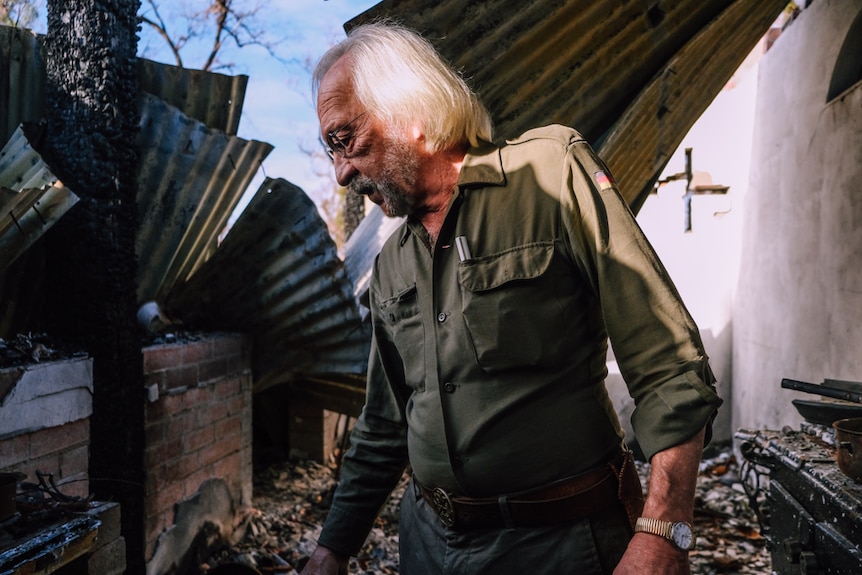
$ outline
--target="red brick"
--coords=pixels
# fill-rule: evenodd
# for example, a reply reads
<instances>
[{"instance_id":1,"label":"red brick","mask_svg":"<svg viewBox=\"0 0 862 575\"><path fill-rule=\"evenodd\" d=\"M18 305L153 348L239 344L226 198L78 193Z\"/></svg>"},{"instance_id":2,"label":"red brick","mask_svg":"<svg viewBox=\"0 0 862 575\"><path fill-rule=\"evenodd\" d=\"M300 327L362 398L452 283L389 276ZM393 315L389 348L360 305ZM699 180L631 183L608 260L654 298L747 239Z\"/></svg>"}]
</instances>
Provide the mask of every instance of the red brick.
<instances>
[{"instance_id":1,"label":"red brick","mask_svg":"<svg viewBox=\"0 0 862 575\"><path fill-rule=\"evenodd\" d=\"M199 460L202 466L211 465L233 453L241 451L242 443L237 439L228 438L227 440L217 442L203 449L199 455Z\"/></svg>"},{"instance_id":2,"label":"red brick","mask_svg":"<svg viewBox=\"0 0 862 575\"><path fill-rule=\"evenodd\" d=\"M60 463L59 472L60 478L65 478L82 473L86 475L89 463L89 446L86 444L68 449L61 453L59 461Z\"/></svg>"},{"instance_id":3,"label":"red brick","mask_svg":"<svg viewBox=\"0 0 862 575\"><path fill-rule=\"evenodd\" d=\"M213 354L211 341L205 339L204 341L190 342L180 346L184 366L185 365L199 364L212 358Z\"/></svg>"},{"instance_id":4,"label":"red brick","mask_svg":"<svg viewBox=\"0 0 862 575\"><path fill-rule=\"evenodd\" d=\"M220 402L216 401L209 404L210 405L202 406L199 410L197 416L199 426L211 425L228 417L230 407L227 402L222 401Z\"/></svg>"},{"instance_id":5,"label":"red brick","mask_svg":"<svg viewBox=\"0 0 862 575\"><path fill-rule=\"evenodd\" d=\"M162 395L159 400L160 401L148 405L160 405L158 416L152 419L171 419L184 410L184 403L183 394L174 392L169 394ZM153 413L154 417L157 414Z\"/></svg>"},{"instance_id":6,"label":"red brick","mask_svg":"<svg viewBox=\"0 0 862 575\"><path fill-rule=\"evenodd\" d=\"M0 470L5 470L29 459L30 451L30 434L23 434L7 438L0 442Z\"/></svg>"},{"instance_id":7,"label":"red brick","mask_svg":"<svg viewBox=\"0 0 862 575\"><path fill-rule=\"evenodd\" d=\"M170 441L166 443L162 450L164 454L164 458L166 461L183 457L182 436L178 437L172 437Z\"/></svg>"},{"instance_id":8,"label":"red brick","mask_svg":"<svg viewBox=\"0 0 862 575\"><path fill-rule=\"evenodd\" d=\"M173 345L160 345L146 348L143 351L144 362L143 362L145 374L167 369L171 369L182 365L182 351L179 346Z\"/></svg>"},{"instance_id":9,"label":"red brick","mask_svg":"<svg viewBox=\"0 0 862 575\"><path fill-rule=\"evenodd\" d=\"M242 457L240 453L236 452L229 455L213 463L213 473L215 477L224 478L237 478L241 475Z\"/></svg>"},{"instance_id":10,"label":"red brick","mask_svg":"<svg viewBox=\"0 0 862 575\"><path fill-rule=\"evenodd\" d=\"M202 463L199 456L201 452L195 452L195 453L187 455L177 461L176 476L171 479L180 482L184 482L188 477L193 475L201 469Z\"/></svg>"},{"instance_id":11,"label":"red brick","mask_svg":"<svg viewBox=\"0 0 862 575\"><path fill-rule=\"evenodd\" d=\"M227 411L227 415L238 416L242 414L249 400L242 396L234 396L226 403Z\"/></svg>"},{"instance_id":12,"label":"red brick","mask_svg":"<svg viewBox=\"0 0 862 575\"><path fill-rule=\"evenodd\" d=\"M229 417L216 422L213 424L214 434L218 441L224 440L230 438L235 435L240 436L242 432L242 421L240 417Z\"/></svg>"},{"instance_id":13,"label":"red brick","mask_svg":"<svg viewBox=\"0 0 862 575\"><path fill-rule=\"evenodd\" d=\"M156 476L154 476L153 485L157 484L160 489L165 487L166 485L176 483L182 480L185 475L183 471L182 466L184 459L180 458L169 462L164 463L161 467L162 471Z\"/></svg>"},{"instance_id":14,"label":"red brick","mask_svg":"<svg viewBox=\"0 0 862 575\"><path fill-rule=\"evenodd\" d=\"M216 383L215 388L215 393L220 399L224 399L237 396L241 394L241 382L239 377L230 377Z\"/></svg>"},{"instance_id":15,"label":"red brick","mask_svg":"<svg viewBox=\"0 0 862 575\"><path fill-rule=\"evenodd\" d=\"M168 482L163 488L146 499L146 513L148 517L152 515L174 510L173 507L182 497L183 488L180 483L172 483Z\"/></svg>"},{"instance_id":16,"label":"red brick","mask_svg":"<svg viewBox=\"0 0 862 575\"><path fill-rule=\"evenodd\" d=\"M33 433L30 442L30 457L33 458L61 451L65 448L87 442L89 438L89 419L84 419L79 421L66 424L66 425L44 429Z\"/></svg>"},{"instance_id":17,"label":"red brick","mask_svg":"<svg viewBox=\"0 0 862 575\"><path fill-rule=\"evenodd\" d=\"M196 430L184 436L183 441L183 449L185 453L197 451L208 445L212 444L214 440L213 428L212 424Z\"/></svg>"},{"instance_id":18,"label":"red brick","mask_svg":"<svg viewBox=\"0 0 862 575\"><path fill-rule=\"evenodd\" d=\"M228 360L225 358L218 358L199 363L199 377L201 382L210 382L224 377L228 373Z\"/></svg>"},{"instance_id":19,"label":"red brick","mask_svg":"<svg viewBox=\"0 0 862 575\"><path fill-rule=\"evenodd\" d=\"M198 374L199 371L196 363L191 365L178 367L165 372L165 385L167 390L173 390L185 388L192 388L196 387L199 379Z\"/></svg>"},{"instance_id":20,"label":"red brick","mask_svg":"<svg viewBox=\"0 0 862 575\"><path fill-rule=\"evenodd\" d=\"M166 419L167 426L165 434L167 441L179 438L192 431L197 429L197 420L195 414L189 411L184 411L175 413Z\"/></svg>"},{"instance_id":21,"label":"red brick","mask_svg":"<svg viewBox=\"0 0 862 575\"><path fill-rule=\"evenodd\" d=\"M185 409L192 411L196 413L204 406L213 400L214 397L213 390L210 386L195 386L187 390L184 395L184 405Z\"/></svg>"},{"instance_id":22,"label":"red brick","mask_svg":"<svg viewBox=\"0 0 862 575\"><path fill-rule=\"evenodd\" d=\"M194 473L187 477L184 483L183 496L183 500L190 498L198 492L202 484L206 481L213 478L212 466L200 468Z\"/></svg>"}]
</instances>

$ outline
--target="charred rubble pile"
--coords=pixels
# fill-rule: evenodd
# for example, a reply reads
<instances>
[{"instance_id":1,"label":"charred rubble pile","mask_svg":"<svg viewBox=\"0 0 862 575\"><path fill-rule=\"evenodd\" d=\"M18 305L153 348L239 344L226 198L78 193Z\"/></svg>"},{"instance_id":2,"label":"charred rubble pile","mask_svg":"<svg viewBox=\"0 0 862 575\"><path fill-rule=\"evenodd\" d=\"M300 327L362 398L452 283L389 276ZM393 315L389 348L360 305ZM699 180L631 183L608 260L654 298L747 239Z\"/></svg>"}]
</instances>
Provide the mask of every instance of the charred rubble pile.
<instances>
[{"instance_id":1,"label":"charred rubble pile","mask_svg":"<svg viewBox=\"0 0 862 575\"><path fill-rule=\"evenodd\" d=\"M201 560L196 575L264 574L279 573L294 575L301 570L313 550L337 482L335 466L303 461L287 461L256 470L254 481L254 505L245 518L245 534L239 542ZM698 537L697 546L691 553L692 573L698 575L729 574L766 574L770 572L770 556L741 481L737 462L731 452L723 452L701 463L696 498L695 527ZM369 575L398 574L398 502L407 485L406 475L382 511L361 553L351 560L351 573ZM637 463L642 482L646 487L649 464Z\"/></svg>"}]
</instances>

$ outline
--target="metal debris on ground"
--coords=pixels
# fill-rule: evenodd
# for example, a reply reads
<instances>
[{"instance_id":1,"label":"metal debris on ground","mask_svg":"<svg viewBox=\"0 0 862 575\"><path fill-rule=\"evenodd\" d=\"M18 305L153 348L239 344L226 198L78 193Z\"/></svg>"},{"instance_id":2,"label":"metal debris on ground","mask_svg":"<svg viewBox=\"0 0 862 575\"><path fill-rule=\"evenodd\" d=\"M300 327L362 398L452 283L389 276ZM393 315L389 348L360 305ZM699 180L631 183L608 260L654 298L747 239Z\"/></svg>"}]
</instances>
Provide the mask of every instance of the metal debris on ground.
<instances>
[{"instance_id":1,"label":"metal debris on ground","mask_svg":"<svg viewBox=\"0 0 862 575\"><path fill-rule=\"evenodd\" d=\"M275 464L254 473L254 508L247 513L245 536L235 545L220 550L199 565L198 574L239 573L282 574L297 575L314 549L337 482L333 467L306 461L290 461ZM699 540L690 554L693 575L749 575L770 573L770 556L740 480L736 458L728 452L701 462L696 495L695 528ZM379 516L360 554L351 560L350 573L362 575L395 575L399 570L397 526L398 522L398 503L407 485L406 474ZM637 463L644 488L648 485L649 464Z\"/></svg>"}]
</instances>

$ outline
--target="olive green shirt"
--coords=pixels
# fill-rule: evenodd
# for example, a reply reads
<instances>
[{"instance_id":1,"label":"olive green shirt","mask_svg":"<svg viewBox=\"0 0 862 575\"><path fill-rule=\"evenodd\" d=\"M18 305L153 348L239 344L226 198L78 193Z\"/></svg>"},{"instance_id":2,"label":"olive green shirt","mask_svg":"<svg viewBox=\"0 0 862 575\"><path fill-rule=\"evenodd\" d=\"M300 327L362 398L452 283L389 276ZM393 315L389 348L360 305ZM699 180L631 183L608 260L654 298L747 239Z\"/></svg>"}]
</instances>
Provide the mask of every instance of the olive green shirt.
<instances>
[{"instance_id":1,"label":"olive green shirt","mask_svg":"<svg viewBox=\"0 0 862 575\"><path fill-rule=\"evenodd\" d=\"M697 327L601 161L576 131L558 125L532 130L501 148L489 145L468 152L434 251L421 225L409 220L387 240L376 262L369 295L373 332L367 384L367 403L353 433L351 449L344 458L341 481L319 543L347 555L357 553L378 510L409 461L419 482L476 498L518 492L596 467L618 452L624 435L604 385L608 336L635 404L632 426L647 457L691 438L710 421L720 403Z\"/></svg>"}]
</instances>

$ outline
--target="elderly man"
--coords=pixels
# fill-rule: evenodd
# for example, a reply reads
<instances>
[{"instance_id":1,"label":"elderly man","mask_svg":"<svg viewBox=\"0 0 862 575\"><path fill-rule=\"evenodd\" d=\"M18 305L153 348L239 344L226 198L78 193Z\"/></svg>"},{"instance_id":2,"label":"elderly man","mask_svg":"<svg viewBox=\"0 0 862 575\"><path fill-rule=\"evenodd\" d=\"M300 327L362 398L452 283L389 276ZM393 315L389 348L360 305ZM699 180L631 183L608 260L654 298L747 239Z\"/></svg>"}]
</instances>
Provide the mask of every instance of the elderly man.
<instances>
[{"instance_id":1,"label":"elderly man","mask_svg":"<svg viewBox=\"0 0 862 575\"><path fill-rule=\"evenodd\" d=\"M425 40L405 28L386 24L360 26L320 59L314 80L321 131L340 184L373 200L388 216L406 216L405 222L387 241L376 261L369 297L373 330L365 409L357 421L328 518L303 574L347 573L348 557L358 552L380 508L409 462L414 480L402 501L400 532L401 574L688 573L695 479L707 431L720 403L697 328L616 188L610 173L576 131L558 125L534 129L500 147L493 145L490 117L476 96ZM637 407L631 421L652 469L645 502L615 412L604 385L608 337Z\"/></svg>"}]
</instances>

